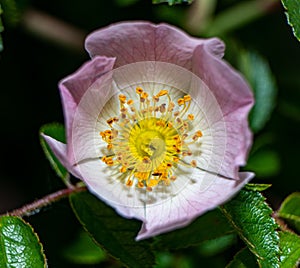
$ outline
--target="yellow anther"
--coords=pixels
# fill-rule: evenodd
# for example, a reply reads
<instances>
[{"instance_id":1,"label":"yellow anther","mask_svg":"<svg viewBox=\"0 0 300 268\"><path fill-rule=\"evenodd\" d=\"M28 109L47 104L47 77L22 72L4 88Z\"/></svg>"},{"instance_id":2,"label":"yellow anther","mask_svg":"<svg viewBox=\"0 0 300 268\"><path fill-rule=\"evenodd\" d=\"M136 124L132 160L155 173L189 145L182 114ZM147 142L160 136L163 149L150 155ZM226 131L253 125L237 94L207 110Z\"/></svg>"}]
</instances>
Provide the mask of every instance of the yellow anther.
<instances>
[{"instance_id":1,"label":"yellow anther","mask_svg":"<svg viewBox=\"0 0 300 268\"><path fill-rule=\"evenodd\" d=\"M147 181L147 186L151 188L152 187L156 186L158 184L159 180L154 179L150 179L148 183Z\"/></svg>"},{"instance_id":2,"label":"yellow anther","mask_svg":"<svg viewBox=\"0 0 300 268\"><path fill-rule=\"evenodd\" d=\"M180 162L179 161L179 158L177 157L173 157L173 161L176 163Z\"/></svg>"},{"instance_id":3,"label":"yellow anther","mask_svg":"<svg viewBox=\"0 0 300 268\"><path fill-rule=\"evenodd\" d=\"M169 128L172 128L173 126L172 122L168 122L167 125Z\"/></svg>"},{"instance_id":4,"label":"yellow anther","mask_svg":"<svg viewBox=\"0 0 300 268\"><path fill-rule=\"evenodd\" d=\"M144 90L140 87L136 87L136 93L140 95L143 91Z\"/></svg>"},{"instance_id":5,"label":"yellow anther","mask_svg":"<svg viewBox=\"0 0 300 268\"><path fill-rule=\"evenodd\" d=\"M104 162L106 161L106 156L104 156L100 159Z\"/></svg>"},{"instance_id":6,"label":"yellow anther","mask_svg":"<svg viewBox=\"0 0 300 268\"><path fill-rule=\"evenodd\" d=\"M154 102L158 102L159 101L159 97L157 96L153 96L153 100Z\"/></svg>"},{"instance_id":7,"label":"yellow anther","mask_svg":"<svg viewBox=\"0 0 300 268\"><path fill-rule=\"evenodd\" d=\"M197 164L196 160L192 160L190 164L191 164L192 167L196 167L197 165Z\"/></svg>"},{"instance_id":8,"label":"yellow anther","mask_svg":"<svg viewBox=\"0 0 300 268\"><path fill-rule=\"evenodd\" d=\"M198 137L202 137L203 135L201 131L200 130L198 131L194 134Z\"/></svg>"},{"instance_id":9,"label":"yellow anther","mask_svg":"<svg viewBox=\"0 0 300 268\"><path fill-rule=\"evenodd\" d=\"M144 99L146 99L148 97L148 93L146 92L142 92L141 94L141 98Z\"/></svg>"},{"instance_id":10,"label":"yellow anther","mask_svg":"<svg viewBox=\"0 0 300 268\"><path fill-rule=\"evenodd\" d=\"M144 183L142 182L138 182L137 186L140 188L143 188L144 187Z\"/></svg>"},{"instance_id":11,"label":"yellow anther","mask_svg":"<svg viewBox=\"0 0 300 268\"><path fill-rule=\"evenodd\" d=\"M120 169L120 172L123 173L127 171L127 170L126 166L122 166Z\"/></svg>"},{"instance_id":12,"label":"yellow anther","mask_svg":"<svg viewBox=\"0 0 300 268\"><path fill-rule=\"evenodd\" d=\"M110 150L114 147L113 146L111 143L107 145L107 149Z\"/></svg>"},{"instance_id":13,"label":"yellow anther","mask_svg":"<svg viewBox=\"0 0 300 268\"><path fill-rule=\"evenodd\" d=\"M122 94L120 94L119 97L120 102L123 104L126 102L126 96Z\"/></svg>"},{"instance_id":14,"label":"yellow anther","mask_svg":"<svg viewBox=\"0 0 300 268\"><path fill-rule=\"evenodd\" d=\"M114 121L114 120L115 119L111 118L106 121L108 125L110 125L111 126Z\"/></svg>"},{"instance_id":15,"label":"yellow anther","mask_svg":"<svg viewBox=\"0 0 300 268\"><path fill-rule=\"evenodd\" d=\"M105 130L104 133L105 136L108 136L112 134L112 131L110 130Z\"/></svg>"},{"instance_id":16,"label":"yellow anther","mask_svg":"<svg viewBox=\"0 0 300 268\"><path fill-rule=\"evenodd\" d=\"M131 99L127 101L128 106L129 105L131 105L135 102Z\"/></svg>"},{"instance_id":17,"label":"yellow anther","mask_svg":"<svg viewBox=\"0 0 300 268\"><path fill-rule=\"evenodd\" d=\"M180 140L180 136L178 135L176 135L172 138L177 141Z\"/></svg>"},{"instance_id":18,"label":"yellow anther","mask_svg":"<svg viewBox=\"0 0 300 268\"><path fill-rule=\"evenodd\" d=\"M106 137L105 136L105 133L103 132L101 132L99 133L102 138Z\"/></svg>"},{"instance_id":19,"label":"yellow anther","mask_svg":"<svg viewBox=\"0 0 300 268\"><path fill-rule=\"evenodd\" d=\"M113 159L110 157L109 157L105 160L105 164L109 165L107 166L112 166L114 163Z\"/></svg>"},{"instance_id":20,"label":"yellow anther","mask_svg":"<svg viewBox=\"0 0 300 268\"><path fill-rule=\"evenodd\" d=\"M161 120L156 122L156 126L160 126L163 127L165 126L165 122Z\"/></svg>"},{"instance_id":21,"label":"yellow anther","mask_svg":"<svg viewBox=\"0 0 300 268\"><path fill-rule=\"evenodd\" d=\"M158 97L163 96L167 94L168 94L168 90L161 90L157 95Z\"/></svg>"},{"instance_id":22,"label":"yellow anther","mask_svg":"<svg viewBox=\"0 0 300 268\"><path fill-rule=\"evenodd\" d=\"M184 104L185 103L184 98L180 98L177 100L178 104L179 106L180 104L180 106Z\"/></svg>"},{"instance_id":23,"label":"yellow anther","mask_svg":"<svg viewBox=\"0 0 300 268\"><path fill-rule=\"evenodd\" d=\"M126 182L126 186L127 186L131 187L133 184L133 180L128 179Z\"/></svg>"},{"instance_id":24,"label":"yellow anther","mask_svg":"<svg viewBox=\"0 0 300 268\"><path fill-rule=\"evenodd\" d=\"M194 115L193 114L189 114L188 117L188 118L190 121L194 120Z\"/></svg>"},{"instance_id":25,"label":"yellow anther","mask_svg":"<svg viewBox=\"0 0 300 268\"><path fill-rule=\"evenodd\" d=\"M185 95L184 97L184 101L187 102L191 101L191 96L189 95Z\"/></svg>"}]
</instances>

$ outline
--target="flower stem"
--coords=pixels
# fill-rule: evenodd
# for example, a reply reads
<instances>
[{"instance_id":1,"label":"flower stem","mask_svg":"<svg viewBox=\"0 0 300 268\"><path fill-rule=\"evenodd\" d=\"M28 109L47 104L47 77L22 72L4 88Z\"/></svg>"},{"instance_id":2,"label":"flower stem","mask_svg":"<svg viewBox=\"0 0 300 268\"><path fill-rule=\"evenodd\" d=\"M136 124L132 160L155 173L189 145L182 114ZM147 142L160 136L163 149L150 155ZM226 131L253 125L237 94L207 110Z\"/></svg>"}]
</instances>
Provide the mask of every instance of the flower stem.
<instances>
[{"instance_id":1,"label":"flower stem","mask_svg":"<svg viewBox=\"0 0 300 268\"><path fill-rule=\"evenodd\" d=\"M83 191L87 190L86 189L86 187L72 187L74 188L69 188L63 189L45 196L42 198L33 202L30 204L25 205L22 207L14 210L5 214L1 215L0 216L20 216L18 217L28 216L32 215L40 211L42 208L47 206L63 198L67 197L71 194Z\"/></svg>"}]
</instances>

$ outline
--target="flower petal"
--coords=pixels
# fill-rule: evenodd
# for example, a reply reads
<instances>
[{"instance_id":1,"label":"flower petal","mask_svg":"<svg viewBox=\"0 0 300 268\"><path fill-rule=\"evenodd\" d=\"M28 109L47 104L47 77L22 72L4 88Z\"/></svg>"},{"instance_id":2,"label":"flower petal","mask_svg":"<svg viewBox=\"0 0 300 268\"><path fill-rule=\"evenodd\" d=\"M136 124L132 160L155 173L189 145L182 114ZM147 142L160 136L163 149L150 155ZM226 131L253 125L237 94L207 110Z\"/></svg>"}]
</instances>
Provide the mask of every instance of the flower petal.
<instances>
[{"instance_id":1,"label":"flower petal","mask_svg":"<svg viewBox=\"0 0 300 268\"><path fill-rule=\"evenodd\" d=\"M94 32L87 37L85 46L91 57L101 55L111 57L116 57L116 67L139 61L159 61L173 63L191 70L192 64L191 59L195 47L202 44L207 46L213 54L219 57L223 57L224 45L218 38L206 39L192 38L178 28L163 24L156 25L148 22L126 22L128 23L115 24L100 30Z\"/></svg>"},{"instance_id":2,"label":"flower petal","mask_svg":"<svg viewBox=\"0 0 300 268\"><path fill-rule=\"evenodd\" d=\"M168 201L159 205L146 208L146 216L142 227L136 239L139 240L147 238L188 225L193 220L200 215L220 205L236 194L249 180L253 178L254 174L249 172L241 172L239 175L239 180L229 180L218 177L211 186L204 191L197 184L202 182L199 180L194 184L187 187L170 201ZM200 170L198 176L202 176Z\"/></svg>"},{"instance_id":3,"label":"flower petal","mask_svg":"<svg viewBox=\"0 0 300 268\"><path fill-rule=\"evenodd\" d=\"M81 67L78 71L62 80L59 84L60 91L63 105L68 144L67 145L67 150L68 156L71 162L74 162L74 158L72 148L70 144L72 132L72 126L75 112L80 101L82 97L91 85L100 77L112 69L114 64L115 58L99 57L95 57L94 59L88 62Z\"/></svg>"},{"instance_id":4,"label":"flower petal","mask_svg":"<svg viewBox=\"0 0 300 268\"><path fill-rule=\"evenodd\" d=\"M225 61L218 58L205 46L199 46L194 50L193 61L193 72L201 78L209 88L215 96L219 104L223 114L226 125L227 147L225 158L221 170L222 175L232 178L238 178L238 172L239 166L245 165L247 155L252 142L252 135L248 125L247 117L250 110L253 105L254 101L252 92L248 85L239 73L232 69Z\"/></svg>"}]
</instances>

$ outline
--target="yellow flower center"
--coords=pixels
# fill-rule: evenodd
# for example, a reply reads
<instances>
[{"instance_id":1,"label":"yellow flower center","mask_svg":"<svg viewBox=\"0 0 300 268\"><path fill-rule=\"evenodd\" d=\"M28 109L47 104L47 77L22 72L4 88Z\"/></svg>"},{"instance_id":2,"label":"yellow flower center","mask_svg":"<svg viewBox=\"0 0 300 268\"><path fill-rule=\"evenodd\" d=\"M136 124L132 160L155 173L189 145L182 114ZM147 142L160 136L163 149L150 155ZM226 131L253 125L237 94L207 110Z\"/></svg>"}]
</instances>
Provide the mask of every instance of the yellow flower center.
<instances>
[{"instance_id":1,"label":"yellow flower center","mask_svg":"<svg viewBox=\"0 0 300 268\"><path fill-rule=\"evenodd\" d=\"M152 96L152 100L149 99L149 94L139 87L137 87L136 92L140 97L138 110L135 106L133 100L127 100L126 95L119 95L120 107L120 115L107 120L110 129L100 132L101 137L107 144L108 155L102 157L102 161L108 166L117 168L120 172L125 174L125 179L124 183L128 186L136 185L141 188L145 187L149 192L154 187L160 183L167 185L176 180L175 171L178 165L197 167L195 159L187 163L182 159L186 156L191 156L192 152L189 149L189 145L196 142L202 136L202 132L198 129L191 137L189 132L194 116L193 114L187 114L191 102L191 98L188 94L177 100L178 108L175 112L176 105L172 100L167 90L160 90L157 95ZM167 98L168 102L158 105L162 97Z\"/></svg>"}]
</instances>

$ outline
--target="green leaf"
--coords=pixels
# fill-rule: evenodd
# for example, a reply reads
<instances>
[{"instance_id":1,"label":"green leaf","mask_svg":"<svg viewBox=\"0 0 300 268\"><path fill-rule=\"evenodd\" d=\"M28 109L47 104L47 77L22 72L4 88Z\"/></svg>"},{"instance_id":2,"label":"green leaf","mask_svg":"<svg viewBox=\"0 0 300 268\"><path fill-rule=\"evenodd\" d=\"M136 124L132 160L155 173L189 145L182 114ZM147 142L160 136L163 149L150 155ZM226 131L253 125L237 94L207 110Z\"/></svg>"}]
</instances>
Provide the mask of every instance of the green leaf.
<instances>
[{"instance_id":1,"label":"green leaf","mask_svg":"<svg viewBox=\"0 0 300 268\"><path fill-rule=\"evenodd\" d=\"M247 185L246 183L245 189L253 191L257 191L260 192L265 190L272 186L271 184L260 184L248 183Z\"/></svg>"},{"instance_id":2,"label":"green leaf","mask_svg":"<svg viewBox=\"0 0 300 268\"><path fill-rule=\"evenodd\" d=\"M268 150L259 150L252 155L251 155L245 168L246 170L250 170L254 172L255 173L257 177L269 177L274 176L278 174L280 170L280 158L278 153L274 151Z\"/></svg>"},{"instance_id":3,"label":"green leaf","mask_svg":"<svg viewBox=\"0 0 300 268\"><path fill-rule=\"evenodd\" d=\"M286 220L294 226L299 233L300 231L300 192L295 192L290 195L285 199L280 208L277 215Z\"/></svg>"},{"instance_id":4,"label":"green leaf","mask_svg":"<svg viewBox=\"0 0 300 268\"><path fill-rule=\"evenodd\" d=\"M106 205L96 197L87 192L81 192L70 196L71 205L77 217L83 226L91 235L95 241L105 249L114 257L126 265L133 268L138 267L151 267L155 264L155 260L149 241L135 241L135 238L140 228L140 222L123 218L117 214L114 210Z\"/></svg>"},{"instance_id":5,"label":"green leaf","mask_svg":"<svg viewBox=\"0 0 300 268\"><path fill-rule=\"evenodd\" d=\"M225 235L233 232L234 231L230 225L220 211L221 210L216 209L216 210L211 211L198 218L185 228L180 229L158 236L155 243L155 247L161 249L167 248L172 249L177 249L199 244L204 241L214 239Z\"/></svg>"},{"instance_id":6,"label":"green leaf","mask_svg":"<svg viewBox=\"0 0 300 268\"><path fill-rule=\"evenodd\" d=\"M279 232L280 240L281 255L280 256L281 264L280 268L287 268L298 267L298 265L300 261L300 237L290 232L284 231L281 232Z\"/></svg>"},{"instance_id":7,"label":"green leaf","mask_svg":"<svg viewBox=\"0 0 300 268\"><path fill-rule=\"evenodd\" d=\"M258 268L258 264L254 256L249 250L248 248L244 248L235 255L233 260L225 267L228 268Z\"/></svg>"},{"instance_id":8,"label":"green leaf","mask_svg":"<svg viewBox=\"0 0 300 268\"><path fill-rule=\"evenodd\" d=\"M166 3L167 1L169 5L180 4L190 4L194 1L192 0L152 0L152 3L155 4Z\"/></svg>"},{"instance_id":9,"label":"green leaf","mask_svg":"<svg viewBox=\"0 0 300 268\"><path fill-rule=\"evenodd\" d=\"M255 104L251 112L249 117L250 125L253 131L257 132L262 129L269 119L273 110L275 106L275 101L277 92L277 88L272 73L268 64L263 58L256 53L250 52L245 52L240 54L240 59L238 64L241 71L243 73L250 84L253 90L255 98Z\"/></svg>"},{"instance_id":10,"label":"green leaf","mask_svg":"<svg viewBox=\"0 0 300 268\"><path fill-rule=\"evenodd\" d=\"M64 257L70 261L77 264L96 264L106 259L106 253L97 245L96 244L89 235L88 233L84 232L80 232L79 236L67 247L65 249L63 253Z\"/></svg>"},{"instance_id":11,"label":"green leaf","mask_svg":"<svg viewBox=\"0 0 300 268\"><path fill-rule=\"evenodd\" d=\"M295 37L300 41L300 4L299 0L281 0L286 10L286 13L289 25L292 27Z\"/></svg>"},{"instance_id":12,"label":"green leaf","mask_svg":"<svg viewBox=\"0 0 300 268\"><path fill-rule=\"evenodd\" d=\"M222 207L224 214L253 254L257 257L257 260L261 268L267 267L266 268L272 267L274 268L279 267L279 236L276 230L278 227L271 215L273 210L265 203L265 198L260 194L262 193L256 191L242 190L234 199L227 203Z\"/></svg>"},{"instance_id":13,"label":"green leaf","mask_svg":"<svg viewBox=\"0 0 300 268\"><path fill-rule=\"evenodd\" d=\"M42 245L41 245L37 236L30 225L22 220L21 218L8 216L4 216L0 218L0 267L7 267L5 268L16 267L20 268L25 267L33 267L37 268L46 267L46 260L43 251Z\"/></svg>"},{"instance_id":14,"label":"green leaf","mask_svg":"<svg viewBox=\"0 0 300 268\"><path fill-rule=\"evenodd\" d=\"M62 164L59 161L51 150L47 143L45 141L41 135L40 137L40 142L44 152L51 165L55 171L57 175L61 178L66 185L69 185L69 174ZM61 142L65 143L65 130L63 125L57 123L53 123L51 124L47 124L41 127L40 132L40 134L44 134L53 138Z\"/></svg>"}]
</instances>

